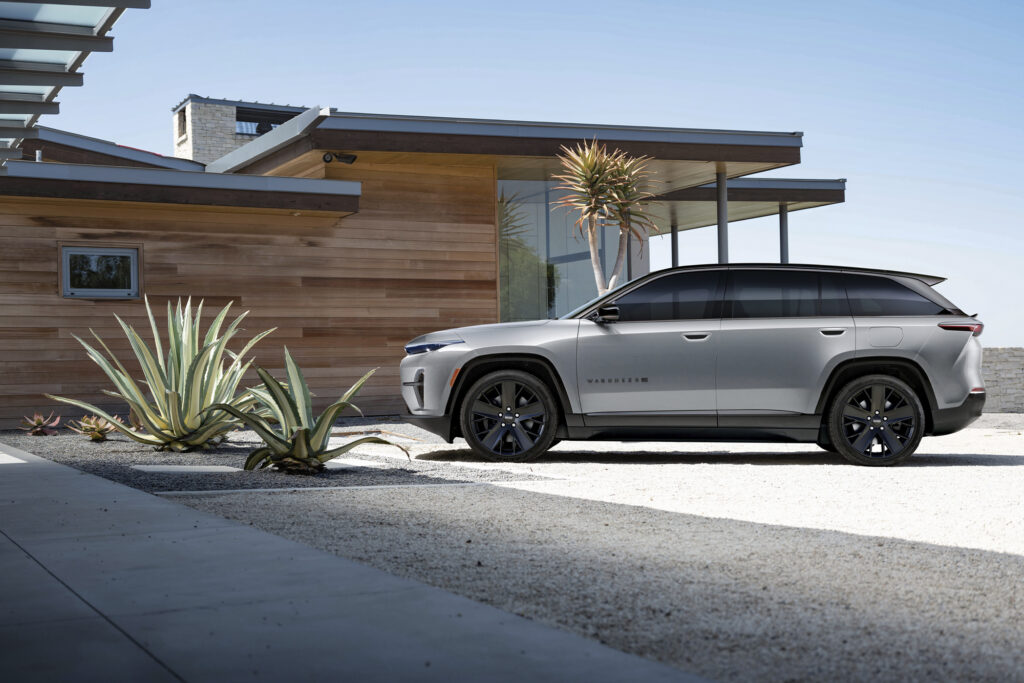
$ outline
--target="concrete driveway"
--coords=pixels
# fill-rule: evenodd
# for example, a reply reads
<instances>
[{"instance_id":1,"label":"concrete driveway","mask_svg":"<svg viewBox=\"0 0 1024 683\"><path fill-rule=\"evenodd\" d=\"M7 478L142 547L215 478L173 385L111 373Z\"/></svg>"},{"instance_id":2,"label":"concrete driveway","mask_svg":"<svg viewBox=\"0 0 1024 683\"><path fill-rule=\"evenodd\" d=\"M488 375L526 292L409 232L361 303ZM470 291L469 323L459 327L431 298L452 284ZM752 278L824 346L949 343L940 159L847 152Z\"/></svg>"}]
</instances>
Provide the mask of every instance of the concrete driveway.
<instances>
[{"instance_id":1,"label":"concrete driveway","mask_svg":"<svg viewBox=\"0 0 1024 683\"><path fill-rule=\"evenodd\" d=\"M836 456L805 445L561 443L541 462L515 465L483 463L463 447L424 442L414 446L412 465L384 447L362 447L343 465L355 471L406 466L425 475L416 485L343 487L324 490L161 494L190 506L249 522L266 530L591 637L619 649L649 657L717 680L820 680L825 678L887 680L1024 680L1024 419L996 415L956 435L927 439L909 464L894 469L847 466Z\"/></svg>"}]
</instances>

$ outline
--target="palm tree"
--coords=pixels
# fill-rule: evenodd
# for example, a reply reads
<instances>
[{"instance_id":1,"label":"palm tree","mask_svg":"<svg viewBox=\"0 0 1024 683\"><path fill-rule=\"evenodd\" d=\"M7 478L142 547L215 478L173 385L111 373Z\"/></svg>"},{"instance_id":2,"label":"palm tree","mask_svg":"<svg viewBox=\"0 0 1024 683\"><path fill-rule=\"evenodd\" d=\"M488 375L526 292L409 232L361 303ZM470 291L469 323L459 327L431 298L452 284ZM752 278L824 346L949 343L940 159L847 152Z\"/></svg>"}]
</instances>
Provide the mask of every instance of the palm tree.
<instances>
[{"instance_id":1,"label":"palm tree","mask_svg":"<svg viewBox=\"0 0 1024 683\"><path fill-rule=\"evenodd\" d=\"M616 260L607 288L612 289L618 284L627 255L629 235L632 234L642 241L645 234L659 230L649 215L643 213L644 203L652 197L650 175L653 173L646 168L650 158L645 156L633 157L620 153L613 162L613 175L615 180L610 199L612 217L619 225L619 240Z\"/></svg>"},{"instance_id":2,"label":"palm tree","mask_svg":"<svg viewBox=\"0 0 1024 683\"><path fill-rule=\"evenodd\" d=\"M584 142L573 148L561 146L562 154L558 158L562 166L562 173L553 177L562 183L555 188L566 193L554 206L580 211L575 226L587 239L598 292L601 296L618 283L627 254L628 237L631 233L642 239L642 234L656 228L650 218L642 212L643 203L653 195L647 190L651 173L647 168L650 157L632 157L618 149L609 153L606 146L595 141ZM616 260L610 279L606 279L599 252L597 231L602 219L619 224L619 242Z\"/></svg>"},{"instance_id":3,"label":"palm tree","mask_svg":"<svg viewBox=\"0 0 1024 683\"><path fill-rule=\"evenodd\" d=\"M561 149L565 155L558 155L564 173L553 177L562 182L554 189L564 191L566 195L555 203L555 207L563 207L578 211L580 215L574 225L581 235L587 237L595 280L600 295L607 291L607 284L600 259L597 230L601 219L611 218L612 212L610 199L615 180L612 157L603 143L599 145L595 139L589 143L584 142L571 149L563 145Z\"/></svg>"}]
</instances>

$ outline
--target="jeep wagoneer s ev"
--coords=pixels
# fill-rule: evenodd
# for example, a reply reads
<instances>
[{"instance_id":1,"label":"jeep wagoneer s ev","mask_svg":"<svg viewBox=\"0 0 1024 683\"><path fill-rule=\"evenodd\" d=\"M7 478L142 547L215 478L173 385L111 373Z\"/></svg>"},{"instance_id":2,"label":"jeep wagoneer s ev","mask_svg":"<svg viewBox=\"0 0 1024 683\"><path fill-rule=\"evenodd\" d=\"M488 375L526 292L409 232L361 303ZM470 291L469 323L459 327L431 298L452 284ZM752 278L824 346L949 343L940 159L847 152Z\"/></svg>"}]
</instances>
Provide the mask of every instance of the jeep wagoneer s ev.
<instances>
[{"instance_id":1,"label":"jeep wagoneer s ev","mask_svg":"<svg viewBox=\"0 0 1024 683\"><path fill-rule=\"evenodd\" d=\"M408 419L449 441L461 435L479 455L493 460L524 461L538 457L560 439L735 441L789 441L815 443L861 465L893 465L910 458L924 436L947 434L965 427L980 415L986 397L981 372L980 321L964 313L931 287L944 279L909 273L827 266L736 264L674 268L649 274L592 301L559 319L482 325L429 333L409 342L401 368L402 392L409 411Z\"/></svg>"}]
</instances>

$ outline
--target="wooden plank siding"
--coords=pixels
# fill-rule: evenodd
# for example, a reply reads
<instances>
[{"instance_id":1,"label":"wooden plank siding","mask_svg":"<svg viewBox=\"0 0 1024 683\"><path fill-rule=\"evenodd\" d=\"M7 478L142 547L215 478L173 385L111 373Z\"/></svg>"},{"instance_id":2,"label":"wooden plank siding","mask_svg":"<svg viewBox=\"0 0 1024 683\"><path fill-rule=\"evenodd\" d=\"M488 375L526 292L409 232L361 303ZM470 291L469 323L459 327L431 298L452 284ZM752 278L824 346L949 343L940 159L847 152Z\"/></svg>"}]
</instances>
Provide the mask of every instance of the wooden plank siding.
<instances>
[{"instance_id":1,"label":"wooden plank siding","mask_svg":"<svg viewBox=\"0 0 1024 683\"><path fill-rule=\"evenodd\" d=\"M75 415L77 410L44 399L43 392L76 397L109 407L112 401L99 392L110 385L73 338L96 330L123 362L133 356L112 314L116 313L150 339L143 302L64 299L59 292L59 243L140 245L143 290L160 309L170 300L189 296L206 301L206 319L230 300L238 311L251 311L235 349L260 329L279 327L255 348L256 362L283 376L283 348L286 344L305 372L320 407L335 399L369 368L381 367L357 401L366 414L400 413L398 366L406 341L428 331L498 320L494 165L447 166L442 174L429 164L357 164L353 166L330 164L322 176L363 182L359 214L343 217L336 213L274 210L67 199L41 199L0 195L0 238L5 258L0 259L0 427L13 427L21 416L39 410Z\"/></svg>"}]
</instances>

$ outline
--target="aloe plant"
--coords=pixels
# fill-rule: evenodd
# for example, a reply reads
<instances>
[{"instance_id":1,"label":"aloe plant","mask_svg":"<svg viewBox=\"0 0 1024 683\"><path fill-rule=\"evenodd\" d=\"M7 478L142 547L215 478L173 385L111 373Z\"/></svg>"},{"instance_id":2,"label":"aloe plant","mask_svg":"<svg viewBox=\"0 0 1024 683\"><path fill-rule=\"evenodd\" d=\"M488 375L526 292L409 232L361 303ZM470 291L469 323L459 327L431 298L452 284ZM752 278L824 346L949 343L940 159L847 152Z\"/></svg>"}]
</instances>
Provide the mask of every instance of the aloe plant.
<instances>
[{"instance_id":1,"label":"aloe plant","mask_svg":"<svg viewBox=\"0 0 1024 683\"><path fill-rule=\"evenodd\" d=\"M44 418L41 413L35 413L32 418L26 417L23 418L20 429L34 436L45 436L56 435L58 432L54 429L60 422L60 416L55 417L53 411L49 416Z\"/></svg>"},{"instance_id":2,"label":"aloe plant","mask_svg":"<svg viewBox=\"0 0 1024 683\"><path fill-rule=\"evenodd\" d=\"M270 467L282 472L300 474L314 474L323 470L326 462L366 443L378 443L396 446L408 455L405 448L379 437L364 436L333 449L328 448L333 423L342 411L350 407L361 413L350 401L376 370L371 370L347 390L340 400L330 405L315 420L312 411L312 395L300 370L289 352L285 347L287 385L282 384L263 368L256 368L265 389L249 389L270 415L264 416L243 410L228 404L216 404L209 409L230 413L250 427L262 438L266 445L252 452L245 461L244 470L252 470Z\"/></svg>"},{"instance_id":3,"label":"aloe plant","mask_svg":"<svg viewBox=\"0 0 1024 683\"><path fill-rule=\"evenodd\" d=\"M116 391L103 391L108 395L125 401L144 429L141 433L134 431L101 409L81 400L46 394L49 398L87 410L107 420L115 429L131 439L163 450L186 451L213 446L240 424L233 413L223 410L210 410L213 405L227 405L239 411L248 411L257 404L257 397L248 390L238 391L239 383L251 364L242 360L257 342L276 328L258 333L237 354L226 348L249 312L241 313L221 335L221 330L232 304L226 306L215 316L204 337L199 334L203 303L199 303L193 316L190 298L183 306L180 300L174 310L167 303L167 325L168 347L165 355L152 310L146 298L145 304L154 340L152 351L136 330L114 315L126 335L141 367L144 380L136 381L98 335L90 330L106 355L76 336L90 357L104 372L114 384Z\"/></svg>"},{"instance_id":4,"label":"aloe plant","mask_svg":"<svg viewBox=\"0 0 1024 683\"><path fill-rule=\"evenodd\" d=\"M99 442L106 441L109 434L116 430L115 423L124 423L116 416L114 416L114 423L102 417L94 416L85 416L77 421L71 421L67 426L70 430L82 435L89 437L89 440Z\"/></svg>"}]
</instances>

